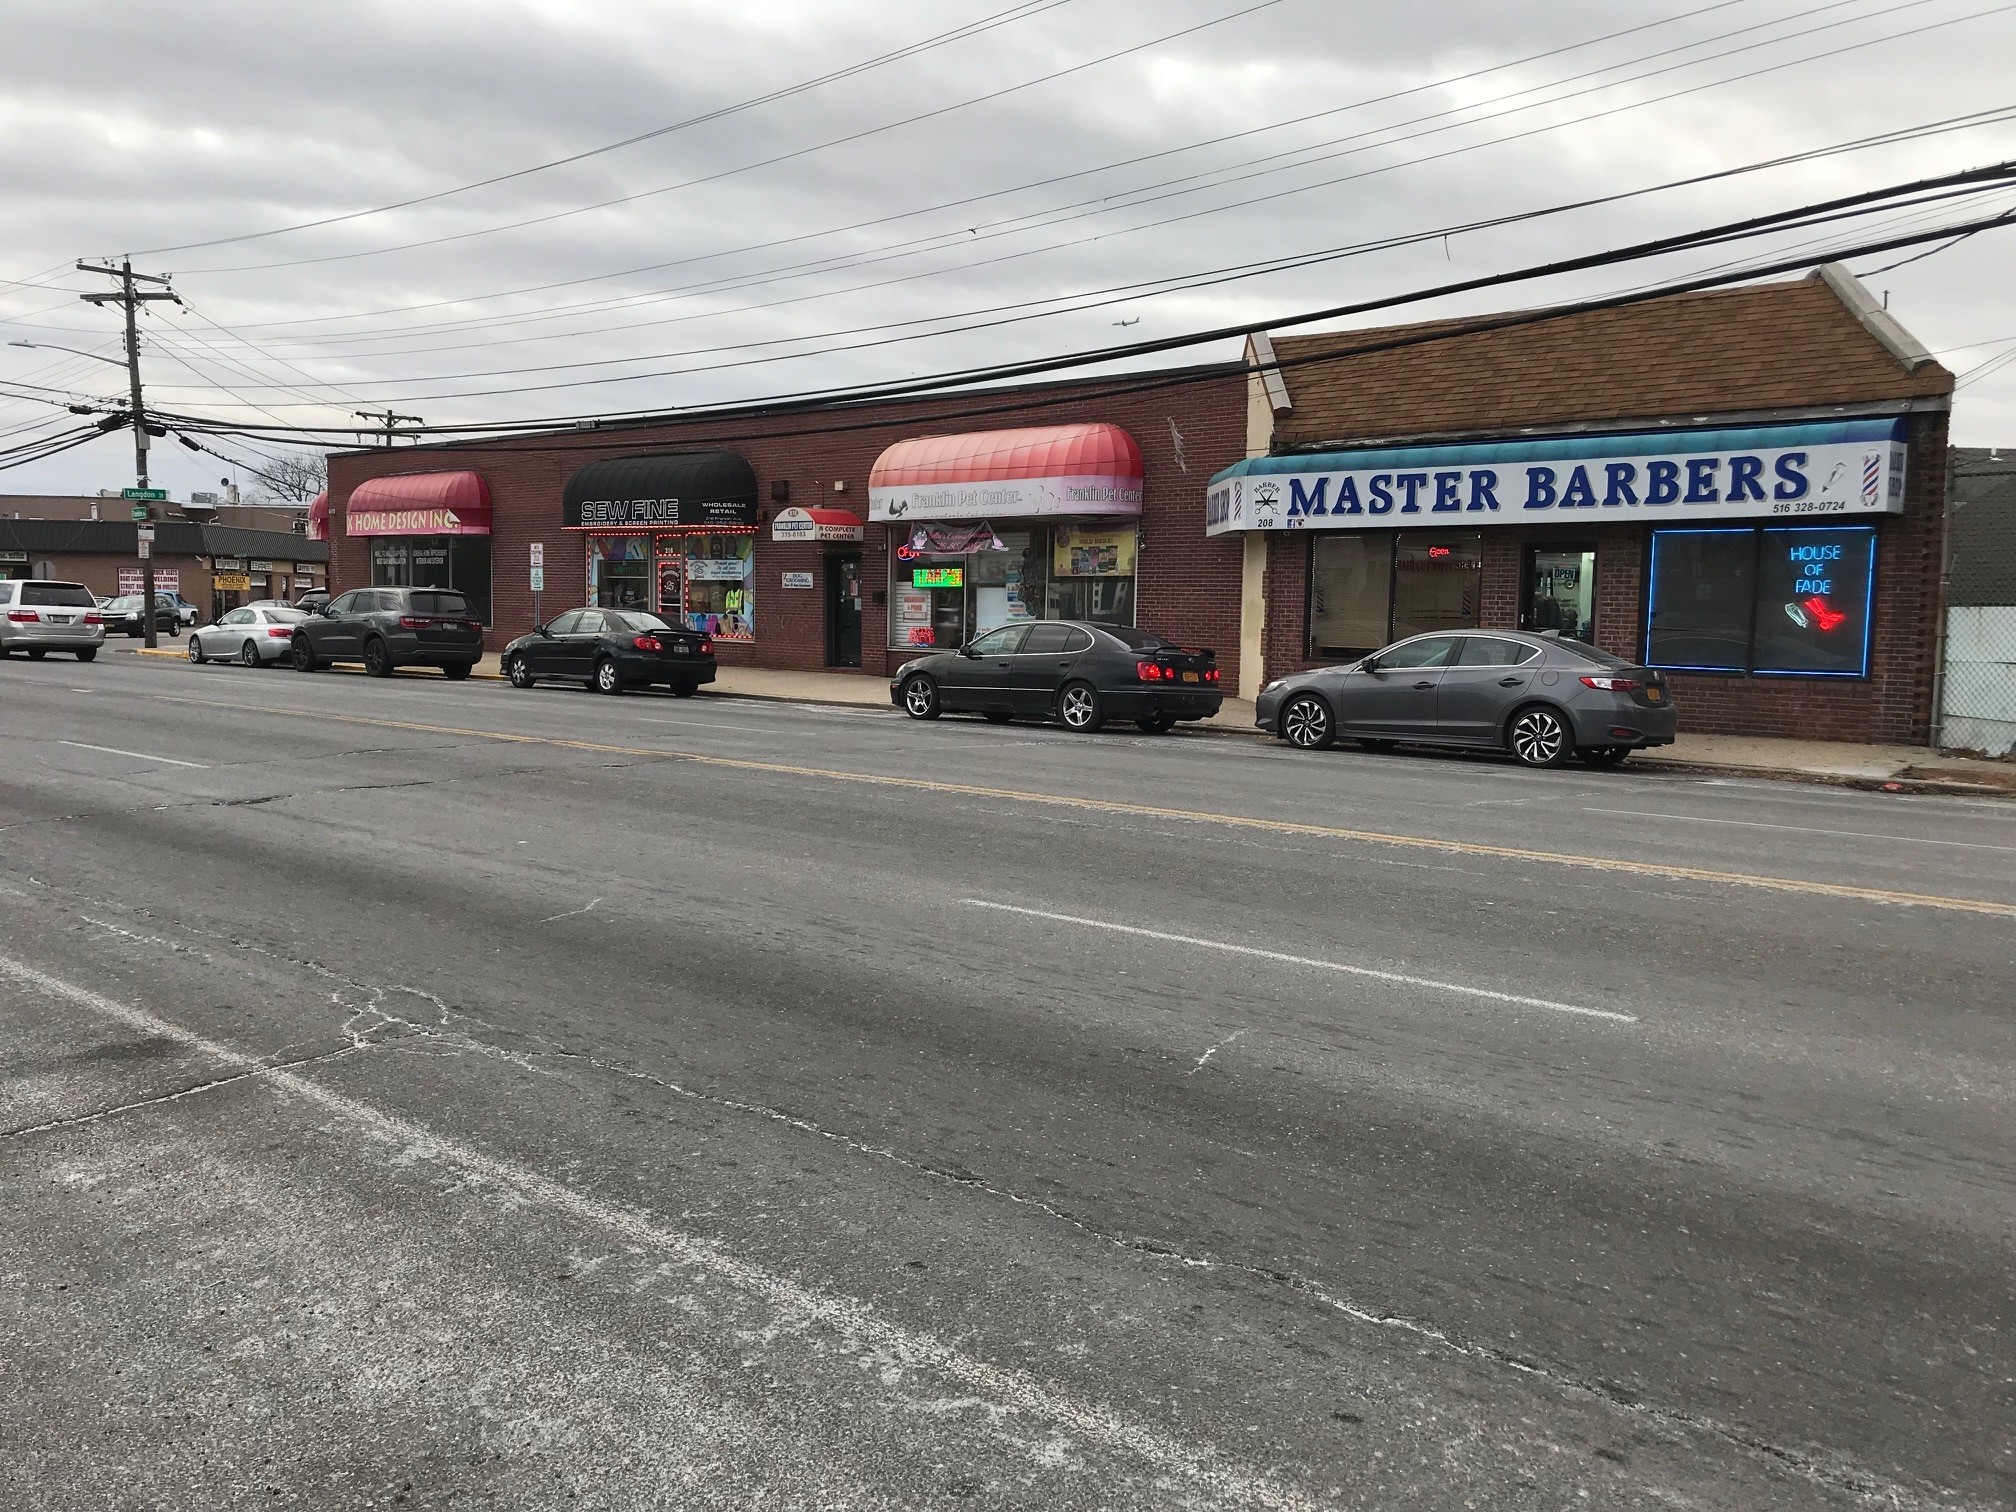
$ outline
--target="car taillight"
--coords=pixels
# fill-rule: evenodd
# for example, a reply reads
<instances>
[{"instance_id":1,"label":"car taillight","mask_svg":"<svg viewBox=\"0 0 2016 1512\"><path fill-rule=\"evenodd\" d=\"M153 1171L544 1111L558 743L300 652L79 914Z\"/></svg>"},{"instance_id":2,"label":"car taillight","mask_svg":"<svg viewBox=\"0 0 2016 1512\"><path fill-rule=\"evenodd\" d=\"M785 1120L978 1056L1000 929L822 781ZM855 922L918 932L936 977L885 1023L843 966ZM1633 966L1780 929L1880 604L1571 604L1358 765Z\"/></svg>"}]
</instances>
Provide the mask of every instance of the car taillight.
<instances>
[{"instance_id":1,"label":"car taillight","mask_svg":"<svg viewBox=\"0 0 2016 1512\"><path fill-rule=\"evenodd\" d=\"M417 629L431 626L434 622L431 618L412 616L401 616L399 623L402 628L409 629Z\"/></svg>"},{"instance_id":2,"label":"car taillight","mask_svg":"<svg viewBox=\"0 0 2016 1512\"><path fill-rule=\"evenodd\" d=\"M35 623L39 622L39 616L31 611L14 610L9 612L8 617L9 622L16 623Z\"/></svg>"},{"instance_id":3,"label":"car taillight","mask_svg":"<svg viewBox=\"0 0 2016 1512\"><path fill-rule=\"evenodd\" d=\"M1608 691L1629 692L1641 686L1635 679L1609 676L1583 676L1578 679L1582 684L1593 689Z\"/></svg>"},{"instance_id":4,"label":"car taillight","mask_svg":"<svg viewBox=\"0 0 2016 1512\"><path fill-rule=\"evenodd\" d=\"M715 648L711 639L701 639L697 649L699 655L713 655Z\"/></svg>"},{"instance_id":5,"label":"car taillight","mask_svg":"<svg viewBox=\"0 0 2016 1512\"><path fill-rule=\"evenodd\" d=\"M662 650L662 643L656 635L645 634L636 636L632 643L634 648L641 651L657 653Z\"/></svg>"},{"instance_id":6,"label":"car taillight","mask_svg":"<svg viewBox=\"0 0 2016 1512\"><path fill-rule=\"evenodd\" d=\"M267 637L277 639L291 639L291 628L276 626L269 626L266 630Z\"/></svg>"},{"instance_id":7,"label":"car taillight","mask_svg":"<svg viewBox=\"0 0 2016 1512\"><path fill-rule=\"evenodd\" d=\"M1205 669L1202 675L1205 682L1214 684L1220 682L1220 672L1216 667Z\"/></svg>"},{"instance_id":8,"label":"car taillight","mask_svg":"<svg viewBox=\"0 0 2016 1512\"><path fill-rule=\"evenodd\" d=\"M1142 681L1161 681L1168 675L1160 665L1151 661L1138 661L1136 668L1137 678Z\"/></svg>"},{"instance_id":9,"label":"car taillight","mask_svg":"<svg viewBox=\"0 0 2016 1512\"><path fill-rule=\"evenodd\" d=\"M104 616L100 613L93 611L85 614L82 622L86 625L102 625L106 623Z\"/></svg>"}]
</instances>

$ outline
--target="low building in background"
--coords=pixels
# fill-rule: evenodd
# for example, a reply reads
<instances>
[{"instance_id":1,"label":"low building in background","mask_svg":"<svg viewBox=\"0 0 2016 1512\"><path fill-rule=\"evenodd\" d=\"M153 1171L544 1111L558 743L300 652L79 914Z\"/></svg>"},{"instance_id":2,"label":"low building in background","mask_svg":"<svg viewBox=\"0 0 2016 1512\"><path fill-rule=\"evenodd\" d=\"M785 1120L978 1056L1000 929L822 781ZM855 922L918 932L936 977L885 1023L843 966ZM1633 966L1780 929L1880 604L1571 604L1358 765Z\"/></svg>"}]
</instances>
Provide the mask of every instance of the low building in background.
<instances>
[{"instance_id":1,"label":"low building in background","mask_svg":"<svg viewBox=\"0 0 2016 1512\"><path fill-rule=\"evenodd\" d=\"M327 586L328 546L295 533L169 519L156 522L152 553L156 592L177 593L196 606L205 623L241 604L265 598L292 599L311 588ZM144 568L139 553L138 526L132 520L14 518L0 513L0 578L44 577L81 582L102 598L140 592ZM130 515L130 506L109 500Z\"/></svg>"}]
</instances>

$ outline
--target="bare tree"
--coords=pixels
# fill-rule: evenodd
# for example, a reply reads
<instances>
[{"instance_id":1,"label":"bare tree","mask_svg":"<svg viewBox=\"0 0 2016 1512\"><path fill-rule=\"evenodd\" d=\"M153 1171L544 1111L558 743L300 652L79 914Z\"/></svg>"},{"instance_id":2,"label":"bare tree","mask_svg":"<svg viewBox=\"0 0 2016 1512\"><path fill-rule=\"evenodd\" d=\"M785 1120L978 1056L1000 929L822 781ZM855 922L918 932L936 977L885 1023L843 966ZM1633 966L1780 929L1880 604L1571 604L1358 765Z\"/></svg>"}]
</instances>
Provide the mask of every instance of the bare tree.
<instances>
[{"instance_id":1,"label":"bare tree","mask_svg":"<svg viewBox=\"0 0 2016 1512\"><path fill-rule=\"evenodd\" d=\"M253 478L277 499L295 503L307 503L328 487L328 470L326 454L302 452L278 455L270 464L252 471Z\"/></svg>"}]
</instances>

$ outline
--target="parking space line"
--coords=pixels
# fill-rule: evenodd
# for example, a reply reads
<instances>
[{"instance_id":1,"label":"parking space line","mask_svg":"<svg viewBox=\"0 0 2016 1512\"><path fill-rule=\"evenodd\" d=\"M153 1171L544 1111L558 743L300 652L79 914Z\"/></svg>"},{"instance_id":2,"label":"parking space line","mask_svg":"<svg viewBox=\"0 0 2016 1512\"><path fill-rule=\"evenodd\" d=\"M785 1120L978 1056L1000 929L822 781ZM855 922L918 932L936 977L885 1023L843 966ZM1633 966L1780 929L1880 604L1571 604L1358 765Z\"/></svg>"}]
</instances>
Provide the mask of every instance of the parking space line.
<instances>
[{"instance_id":1,"label":"parking space line","mask_svg":"<svg viewBox=\"0 0 2016 1512\"><path fill-rule=\"evenodd\" d=\"M181 767L208 770L209 765L163 757L147 753L66 740L58 740L57 744Z\"/></svg>"},{"instance_id":2,"label":"parking space line","mask_svg":"<svg viewBox=\"0 0 2016 1512\"><path fill-rule=\"evenodd\" d=\"M1737 886L1861 902L1914 906L2016 919L2016 903L1919 893L1805 879L1483 843L1441 837L1351 828L1214 811L1173 808L1132 802L760 760L659 747L645 747L315 711L287 711L264 706L157 695L179 703L311 719L323 724L348 724L605 754L649 757L759 773L1068 808L1125 816L1172 820L1489 859L1548 864L1673 880Z\"/></svg>"},{"instance_id":3,"label":"parking space line","mask_svg":"<svg viewBox=\"0 0 2016 1512\"><path fill-rule=\"evenodd\" d=\"M1637 1016L1506 992L1204 938L973 898L959 900L965 905L1049 921L1300 966L1337 972L1399 985L1423 988L1511 1005L1630 1024L1638 1023Z\"/></svg>"}]
</instances>

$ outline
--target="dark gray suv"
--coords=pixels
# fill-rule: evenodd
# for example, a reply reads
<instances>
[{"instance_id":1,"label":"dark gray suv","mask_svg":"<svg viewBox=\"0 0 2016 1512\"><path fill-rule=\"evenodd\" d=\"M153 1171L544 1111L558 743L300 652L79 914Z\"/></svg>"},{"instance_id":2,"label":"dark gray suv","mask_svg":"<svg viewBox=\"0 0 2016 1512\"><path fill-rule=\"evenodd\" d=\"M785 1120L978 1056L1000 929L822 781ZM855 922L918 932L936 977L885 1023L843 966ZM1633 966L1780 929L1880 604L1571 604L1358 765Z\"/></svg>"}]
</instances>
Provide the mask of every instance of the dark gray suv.
<instances>
[{"instance_id":1,"label":"dark gray suv","mask_svg":"<svg viewBox=\"0 0 2016 1512\"><path fill-rule=\"evenodd\" d=\"M465 678L483 653L483 627L462 592L432 588L384 587L354 590L335 598L294 627L290 655L295 670L311 672L335 662L361 662L370 675L389 678L399 665L432 665L452 679Z\"/></svg>"},{"instance_id":2,"label":"dark gray suv","mask_svg":"<svg viewBox=\"0 0 2016 1512\"><path fill-rule=\"evenodd\" d=\"M1547 634L1507 631L1436 632L1399 641L1355 663L1306 671L1268 684L1257 699L1256 724L1305 750L1326 748L1342 735L1370 749L1388 749L1400 742L1503 749L1528 766L1557 767L1574 754L1592 766L1615 765L1635 749L1672 743L1678 721L1664 673L1624 661L1592 645Z\"/></svg>"}]
</instances>

